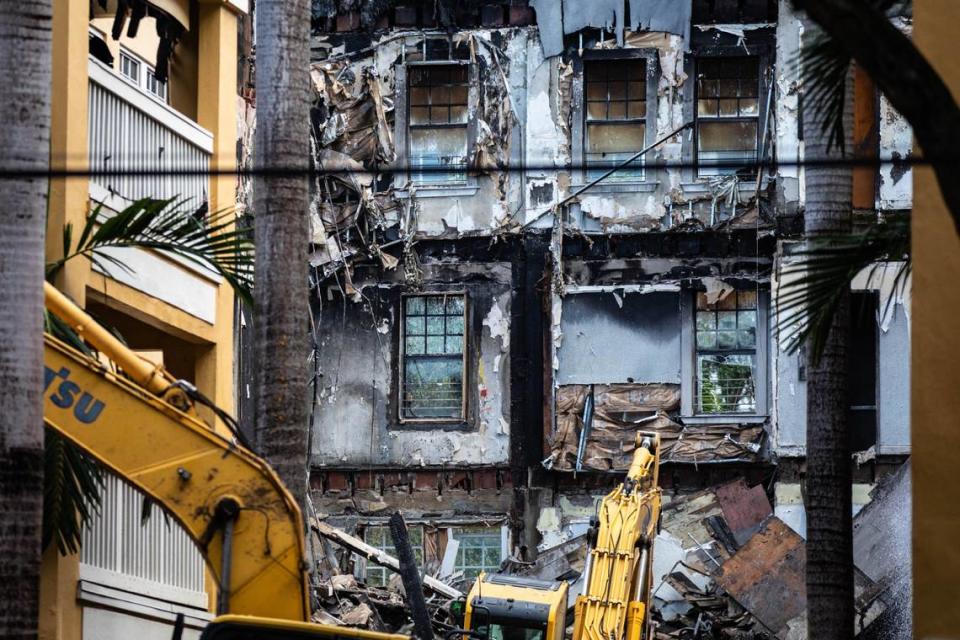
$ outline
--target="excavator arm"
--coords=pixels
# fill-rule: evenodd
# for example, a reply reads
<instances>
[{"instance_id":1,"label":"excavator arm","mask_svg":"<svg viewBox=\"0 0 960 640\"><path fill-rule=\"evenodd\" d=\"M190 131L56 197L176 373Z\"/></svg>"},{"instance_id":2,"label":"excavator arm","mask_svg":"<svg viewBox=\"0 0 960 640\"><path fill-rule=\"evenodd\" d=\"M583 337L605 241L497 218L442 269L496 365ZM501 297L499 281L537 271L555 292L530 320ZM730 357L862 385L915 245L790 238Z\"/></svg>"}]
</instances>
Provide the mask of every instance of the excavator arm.
<instances>
[{"instance_id":1,"label":"excavator arm","mask_svg":"<svg viewBox=\"0 0 960 640\"><path fill-rule=\"evenodd\" d=\"M576 600L573 640L648 640L648 624L653 551L653 545L659 524L661 505L661 491L658 485L659 455L659 435L637 434L637 445L632 463L625 480L601 501L592 531L595 541L586 562L583 592Z\"/></svg>"},{"instance_id":2,"label":"excavator arm","mask_svg":"<svg viewBox=\"0 0 960 640\"><path fill-rule=\"evenodd\" d=\"M49 284L45 286L47 307L122 369L132 381L49 335L45 335L44 421L113 472L155 500L180 523L201 550L219 586L218 612L299 621L310 620L303 523L299 507L268 464L240 444L224 425L209 426L197 417L189 395L159 368L138 357Z\"/></svg>"}]
</instances>

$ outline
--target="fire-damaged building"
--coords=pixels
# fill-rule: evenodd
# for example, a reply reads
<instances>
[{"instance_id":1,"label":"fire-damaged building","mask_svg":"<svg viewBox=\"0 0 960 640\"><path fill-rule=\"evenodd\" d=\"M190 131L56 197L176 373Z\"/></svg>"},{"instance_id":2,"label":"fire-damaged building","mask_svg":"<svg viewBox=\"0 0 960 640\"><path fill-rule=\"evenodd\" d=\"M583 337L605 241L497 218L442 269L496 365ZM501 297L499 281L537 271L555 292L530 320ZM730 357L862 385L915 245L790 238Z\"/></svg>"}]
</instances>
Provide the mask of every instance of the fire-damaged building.
<instances>
[{"instance_id":1,"label":"fire-damaged building","mask_svg":"<svg viewBox=\"0 0 960 640\"><path fill-rule=\"evenodd\" d=\"M802 352L790 352L776 330L778 276L803 228L804 186L800 53L808 28L785 0L513 0L473 2L314 0L312 43L312 146L320 176L312 185L311 294L315 379L310 460L313 508L332 522L381 550L392 548L385 521L396 508L404 511L418 558L430 574L472 576L508 563L528 563L584 533L600 497L628 467L638 431L657 432L662 440L660 480L668 503L715 514L729 494L750 495L801 537L805 534L802 487L806 420L805 364ZM873 485L909 455L909 289L895 286L880 268L856 279L850 415L858 461L853 502L863 506ZM865 76L856 73L857 152L904 159L911 153L911 132ZM908 214L912 198L909 167L888 164L854 170L854 203L858 220ZM714 560L724 556L722 546L679 524L662 548L698 549ZM357 558L356 573L372 584L386 584L388 571ZM727 517L738 543L743 532Z\"/></svg>"}]
</instances>

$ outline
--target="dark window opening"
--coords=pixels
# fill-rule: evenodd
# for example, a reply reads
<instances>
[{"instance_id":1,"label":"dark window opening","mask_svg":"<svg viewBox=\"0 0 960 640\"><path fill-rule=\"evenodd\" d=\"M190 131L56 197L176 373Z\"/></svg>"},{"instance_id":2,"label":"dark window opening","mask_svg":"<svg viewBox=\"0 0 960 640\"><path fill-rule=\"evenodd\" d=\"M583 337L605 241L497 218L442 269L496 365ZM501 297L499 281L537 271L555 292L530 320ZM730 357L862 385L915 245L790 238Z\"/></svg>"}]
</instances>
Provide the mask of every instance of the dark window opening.
<instances>
[{"instance_id":1,"label":"dark window opening","mask_svg":"<svg viewBox=\"0 0 960 640\"><path fill-rule=\"evenodd\" d=\"M415 182L431 183L462 182L466 180L468 121L468 71L465 65L412 65L409 72L409 156Z\"/></svg>"},{"instance_id":2,"label":"dark window opening","mask_svg":"<svg viewBox=\"0 0 960 640\"><path fill-rule=\"evenodd\" d=\"M851 451L864 451L877 443L877 386L878 340L877 312L879 301L877 292L861 291L851 293L851 311L850 322L851 326L848 368L848 389L850 405L849 420L851 443Z\"/></svg>"},{"instance_id":3,"label":"dark window opening","mask_svg":"<svg viewBox=\"0 0 960 640\"><path fill-rule=\"evenodd\" d=\"M647 75L646 60L641 59L625 60L594 60L585 62L584 68L585 92L585 123L584 154L586 162L589 166L588 179L595 179L610 169L627 160L645 147L647 108ZM612 175L607 179L643 179L642 158Z\"/></svg>"},{"instance_id":4,"label":"dark window opening","mask_svg":"<svg viewBox=\"0 0 960 640\"><path fill-rule=\"evenodd\" d=\"M739 165L754 163L757 154L759 127L759 59L755 57L725 57L721 58L701 58L696 61L697 158L700 176L721 175L735 173Z\"/></svg>"}]
</instances>

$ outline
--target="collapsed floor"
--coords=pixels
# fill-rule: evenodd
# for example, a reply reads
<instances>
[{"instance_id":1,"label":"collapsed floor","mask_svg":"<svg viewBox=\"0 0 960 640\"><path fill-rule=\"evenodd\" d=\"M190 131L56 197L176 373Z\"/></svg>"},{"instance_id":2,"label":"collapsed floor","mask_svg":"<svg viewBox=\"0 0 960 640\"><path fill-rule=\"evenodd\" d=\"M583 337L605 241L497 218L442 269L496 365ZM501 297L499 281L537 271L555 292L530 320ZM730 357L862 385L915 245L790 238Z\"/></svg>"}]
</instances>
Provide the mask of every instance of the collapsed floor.
<instances>
[{"instance_id":1,"label":"collapsed floor","mask_svg":"<svg viewBox=\"0 0 960 640\"><path fill-rule=\"evenodd\" d=\"M775 514L763 485L749 486L741 479L684 495L665 496L661 529L655 542L652 609L657 638L778 639L790 640L806 638L805 539ZM909 553L898 547L910 528L909 518L901 517L910 492L909 462L874 490L871 503L855 517L854 528L857 633L860 638L909 638ZM314 620L379 631L413 633L397 559L324 521L314 521L314 548L320 549L315 593L318 606ZM565 523L547 510L538 526L544 534L536 561L526 562L510 557L502 563L501 573L569 582L571 595L582 590L582 574L588 549L585 528ZM448 607L468 592L472 582L441 567L421 574L435 634L439 636L455 626ZM369 562L394 572L383 587L365 584L360 570ZM572 634L575 597L570 595L566 634Z\"/></svg>"}]
</instances>

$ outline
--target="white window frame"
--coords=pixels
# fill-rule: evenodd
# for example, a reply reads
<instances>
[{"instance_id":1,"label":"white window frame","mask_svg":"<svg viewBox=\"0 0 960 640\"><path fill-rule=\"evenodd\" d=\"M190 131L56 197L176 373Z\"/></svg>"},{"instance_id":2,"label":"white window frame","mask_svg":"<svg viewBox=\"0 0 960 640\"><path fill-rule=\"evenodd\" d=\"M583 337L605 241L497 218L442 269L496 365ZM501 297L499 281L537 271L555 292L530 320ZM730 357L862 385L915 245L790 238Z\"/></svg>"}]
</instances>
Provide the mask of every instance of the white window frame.
<instances>
[{"instance_id":1,"label":"white window frame","mask_svg":"<svg viewBox=\"0 0 960 640\"><path fill-rule=\"evenodd\" d=\"M148 62L125 47L120 47L117 74L126 81L135 86L153 99L165 104L169 104L169 81L161 83L154 78L155 67ZM123 72L124 58L131 61L137 65L137 78L135 79ZM151 76L155 85L164 87L162 95L151 89Z\"/></svg>"},{"instance_id":2,"label":"white window frame","mask_svg":"<svg viewBox=\"0 0 960 640\"><path fill-rule=\"evenodd\" d=\"M467 524L448 528L447 531L447 545L456 539L455 537L458 532L475 528L484 528L492 530L499 529L500 537L500 565L509 555L509 528L504 525L496 525L486 526L481 523ZM455 558L454 563L454 572L463 570ZM459 559L461 551L465 551L462 547L458 547L457 556ZM481 567L481 571L486 571L486 568Z\"/></svg>"},{"instance_id":3,"label":"white window frame","mask_svg":"<svg viewBox=\"0 0 960 640\"><path fill-rule=\"evenodd\" d=\"M769 351L770 345L769 319L770 315L770 290L760 289L757 298L757 315L756 376L754 382L756 390L756 411L749 413L698 413L696 398L697 389L696 370L696 291L688 290L681 292L681 352L682 356L681 371L681 417L686 424L747 424L764 422L769 417L770 375Z\"/></svg>"}]
</instances>

